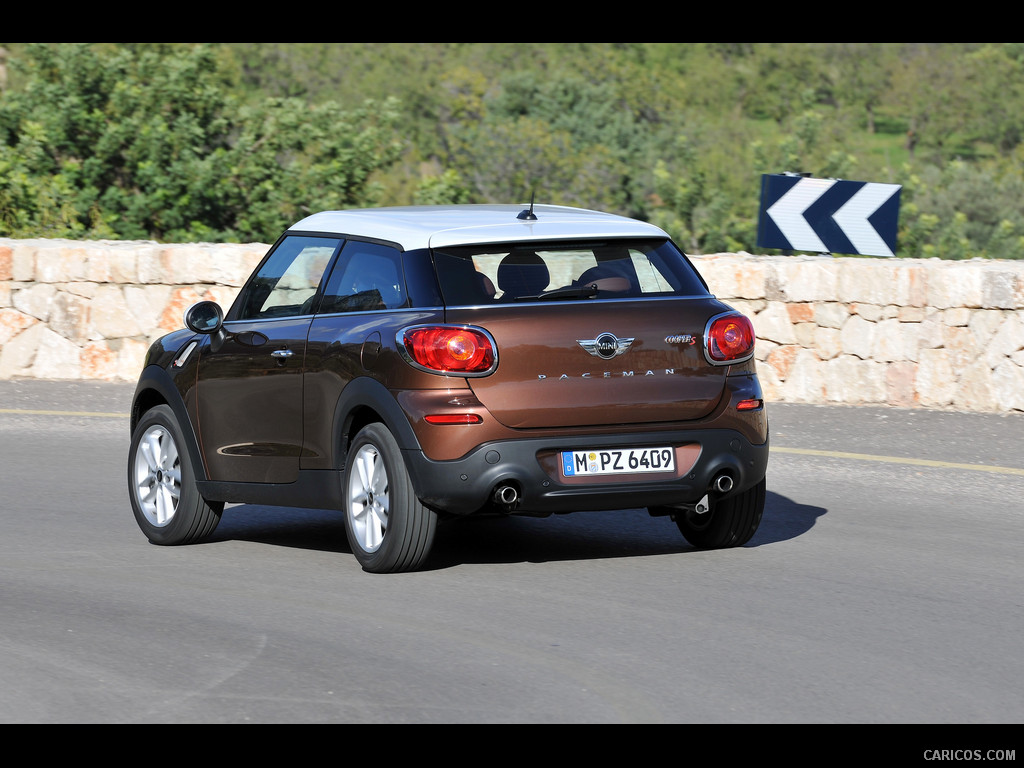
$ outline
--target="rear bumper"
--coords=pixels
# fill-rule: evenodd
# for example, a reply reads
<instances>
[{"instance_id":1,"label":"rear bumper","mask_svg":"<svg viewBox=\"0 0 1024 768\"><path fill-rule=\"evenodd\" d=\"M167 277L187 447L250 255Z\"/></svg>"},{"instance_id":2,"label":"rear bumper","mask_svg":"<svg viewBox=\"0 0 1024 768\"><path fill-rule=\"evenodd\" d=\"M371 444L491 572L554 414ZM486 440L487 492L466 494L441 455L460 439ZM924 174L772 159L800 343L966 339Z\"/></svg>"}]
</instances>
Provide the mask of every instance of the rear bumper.
<instances>
[{"instance_id":1,"label":"rear bumper","mask_svg":"<svg viewBox=\"0 0 1024 768\"><path fill-rule=\"evenodd\" d=\"M516 504L506 511L541 514L593 510L621 509L694 503L707 493L716 477L725 472L731 477L733 488L727 495L737 494L758 483L766 474L770 443L752 444L738 431L718 429L606 435L601 437L537 438L495 442L482 445L456 461L431 461L419 450L403 451L417 495L428 506L460 516L495 507L495 490L511 487L515 490ZM676 472L607 479L564 478L561 474L559 456L562 451L655 446L670 446L676 450Z\"/></svg>"}]
</instances>

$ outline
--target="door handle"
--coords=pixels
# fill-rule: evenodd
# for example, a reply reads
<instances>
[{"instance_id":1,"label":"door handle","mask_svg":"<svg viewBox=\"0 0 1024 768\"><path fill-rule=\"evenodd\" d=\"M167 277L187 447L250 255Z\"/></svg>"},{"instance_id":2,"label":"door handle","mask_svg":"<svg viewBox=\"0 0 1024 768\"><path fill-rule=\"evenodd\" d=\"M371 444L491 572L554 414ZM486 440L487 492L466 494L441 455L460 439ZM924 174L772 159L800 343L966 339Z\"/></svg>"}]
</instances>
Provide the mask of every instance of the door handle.
<instances>
[{"instance_id":1,"label":"door handle","mask_svg":"<svg viewBox=\"0 0 1024 768\"><path fill-rule=\"evenodd\" d=\"M290 357L294 354L293 351L286 349L280 349L272 352L270 356L277 358L286 358Z\"/></svg>"}]
</instances>

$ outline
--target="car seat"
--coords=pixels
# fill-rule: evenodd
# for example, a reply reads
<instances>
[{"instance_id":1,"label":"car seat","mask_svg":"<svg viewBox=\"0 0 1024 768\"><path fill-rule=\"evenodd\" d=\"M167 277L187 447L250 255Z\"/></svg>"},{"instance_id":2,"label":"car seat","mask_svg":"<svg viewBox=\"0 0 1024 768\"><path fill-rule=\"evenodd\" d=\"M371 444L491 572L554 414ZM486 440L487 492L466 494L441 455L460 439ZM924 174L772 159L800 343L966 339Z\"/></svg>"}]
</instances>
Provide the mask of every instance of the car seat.
<instances>
[{"instance_id":1,"label":"car seat","mask_svg":"<svg viewBox=\"0 0 1024 768\"><path fill-rule=\"evenodd\" d=\"M546 262L533 251L511 251L499 264L497 272L498 287L502 292L501 300L513 300L520 297L538 295L549 285L550 277Z\"/></svg>"}]
</instances>

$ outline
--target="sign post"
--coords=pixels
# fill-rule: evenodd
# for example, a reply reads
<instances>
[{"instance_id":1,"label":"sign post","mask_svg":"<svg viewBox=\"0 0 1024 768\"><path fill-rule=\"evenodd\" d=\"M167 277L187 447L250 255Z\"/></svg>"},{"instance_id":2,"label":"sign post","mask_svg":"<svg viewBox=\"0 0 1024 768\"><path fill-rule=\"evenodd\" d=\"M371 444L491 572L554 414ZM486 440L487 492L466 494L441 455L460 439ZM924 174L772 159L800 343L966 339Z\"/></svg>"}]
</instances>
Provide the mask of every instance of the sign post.
<instances>
[{"instance_id":1,"label":"sign post","mask_svg":"<svg viewBox=\"0 0 1024 768\"><path fill-rule=\"evenodd\" d=\"M891 257L895 255L900 189L900 185L830 179L819 179L797 174L764 174L762 178L761 200L757 246L763 248Z\"/></svg>"}]
</instances>

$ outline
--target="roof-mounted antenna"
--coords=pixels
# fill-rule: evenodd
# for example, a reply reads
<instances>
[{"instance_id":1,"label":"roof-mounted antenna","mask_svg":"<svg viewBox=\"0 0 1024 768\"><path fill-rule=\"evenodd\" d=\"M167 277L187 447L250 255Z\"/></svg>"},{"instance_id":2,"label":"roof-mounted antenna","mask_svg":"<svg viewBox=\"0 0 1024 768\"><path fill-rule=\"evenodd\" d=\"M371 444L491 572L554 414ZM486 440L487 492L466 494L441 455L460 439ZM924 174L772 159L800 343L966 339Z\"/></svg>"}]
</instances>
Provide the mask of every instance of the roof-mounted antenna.
<instances>
[{"instance_id":1,"label":"roof-mounted antenna","mask_svg":"<svg viewBox=\"0 0 1024 768\"><path fill-rule=\"evenodd\" d=\"M537 216L533 213L534 201L534 193L531 193L531 200L529 209L522 210L517 216L518 219L523 220L537 220Z\"/></svg>"}]
</instances>

